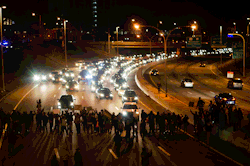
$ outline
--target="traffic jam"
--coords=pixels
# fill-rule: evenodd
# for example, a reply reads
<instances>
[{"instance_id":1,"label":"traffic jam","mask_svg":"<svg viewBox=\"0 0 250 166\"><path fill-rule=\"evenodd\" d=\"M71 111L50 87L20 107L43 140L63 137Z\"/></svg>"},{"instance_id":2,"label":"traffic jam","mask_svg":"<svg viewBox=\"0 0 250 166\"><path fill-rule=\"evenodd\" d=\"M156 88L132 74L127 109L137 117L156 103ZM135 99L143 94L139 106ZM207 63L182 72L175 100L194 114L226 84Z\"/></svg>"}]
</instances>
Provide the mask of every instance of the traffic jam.
<instances>
[{"instance_id":1,"label":"traffic jam","mask_svg":"<svg viewBox=\"0 0 250 166\"><path fill-rule=\"evenodd\" d=\"M129 88L127 81L127 76L130 71L142 65L152 62L163 60L164 56L159 54L151 56L149 55L144 56L140 55L115 57L108 59L99 60L93 61L86 61L82 60L75 63L75 68L69 69L70 68L65 68L60 71L53 71L49 74L34 75L34 82L41 83L50 81L56 84L61 84L63 88L65 88L66 92L71 91L81 92L80 84L88 87L93 94L94 93L96 98L102 100L113 100L113 93L117 93L121 98L121 102L123 103L123 107L121 108L121 112L125 117L129 112L137 116L140 114L137 104L139 99L137 95L134 90ZM73 95L65 94L58 99L57 104L57 109L60 109L61 111L68 110L74 110L75 99ZM236 99L229 93L220 93L214 97L214 100L219 103L236 105ZM238 78L230 79L229 78L227 88L234 88L241 89L243 88L243 84L242 80ZM195 86L193 82L190 78L185 78L180 82L180 86L184 88L194 88ZM159 71L155 68L150 71L149 74L154 77L160 77ZM103 85L104 81L106 81L113 85L115 92L108 88ZM203 62L201 62L199 67L204 67L207 65ZM77 74L73 71L78 71Z\"/></svg>"}]
</instances>

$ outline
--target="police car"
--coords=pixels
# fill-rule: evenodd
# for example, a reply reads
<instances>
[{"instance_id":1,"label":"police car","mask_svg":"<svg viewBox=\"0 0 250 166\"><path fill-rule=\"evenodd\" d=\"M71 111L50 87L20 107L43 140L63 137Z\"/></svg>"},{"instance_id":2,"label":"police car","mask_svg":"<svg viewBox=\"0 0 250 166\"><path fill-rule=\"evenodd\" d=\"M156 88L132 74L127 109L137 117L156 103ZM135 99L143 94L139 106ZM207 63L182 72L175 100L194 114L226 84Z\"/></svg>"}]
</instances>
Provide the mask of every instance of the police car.
<instances>
[{"instance_id":1,"label":"police car","mask_svg":"<svg viewBox=\"0 0 250 166\"><path fill-rule=\"evenodd\" d=\"M215 97L215 102L221 104L225 105L226 104L235 105L236 101L235 97L232 96L231 93L220 93L220 94L215 96L214 99Z\"/></svg>"},{"instance_id":2,"label":"police car","mask_svg":"<svg viewBox=\"0 0 250 166\"><path fill-rule=\"evenodd\" d=\"M231 79L228 81L227 88L233 88L242 89L243 87L243 81L239 78L234 78L232 79Z\"/></svg>"},{"instance_id":3,"label":"police car","mask_svg":"<svg viewBox=\"0 0 250 166\"><path fill-rule=\"evenodd\" d=\"M126 117L124 118L131 116L136 118L139 119L139 116L140 112L138 107L136 103L134 102L125 102L123 105L123 107L121 109L123 117Z\"/></svg>"}]
</instances>

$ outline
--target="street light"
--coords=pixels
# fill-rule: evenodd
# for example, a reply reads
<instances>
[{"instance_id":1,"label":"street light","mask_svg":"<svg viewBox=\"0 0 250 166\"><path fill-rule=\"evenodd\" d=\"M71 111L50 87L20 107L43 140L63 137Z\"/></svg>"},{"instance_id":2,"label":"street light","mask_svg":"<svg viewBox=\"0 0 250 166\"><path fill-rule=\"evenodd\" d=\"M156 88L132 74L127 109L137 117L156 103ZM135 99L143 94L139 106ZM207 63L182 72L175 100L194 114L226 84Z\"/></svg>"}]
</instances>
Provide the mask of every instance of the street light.
<instances>
[{"instance_id":1,"label":"street light","mask_svg":"<svg viewBox=\"0 0 250 166\"><path fill-rule=\"evenodd\" d=\"M240 36L243 40L243 77L245 77L245 41L244 37L240 34L236 33L228 33L228 36L234 36L232 35Z\"/></svg>"},{"instance_id":2,"label":"street light","mask_svg":"<svg viewBox=\"0 0 250 166\"><path fill-rule=\"evenodd\" d=\"M119 53L118 50L119 52L118 47L118 29L121 27L117 26L116 28L117 40L117 57Z\"/></svg>"},{"instance_id":3,"label":"street light","mask_svg":"<svg viewBox=\"0 0 250 166\"><path fill-rule=\"evenodd\" d=\"M153 26L148 25L144 25L134 24L134 27L135 29L139 29L141 27L150 27L157 30L162 36L164 40L164 52L166 57L167 57L167 53L166 55L167 49L167 44L166 39L164 35L164 32L161 30ZM165 94L167 98L167 78L166 71L165 72L165 83L166 87L165 92L166 90L166 94ZM165 69L166 69L166 65L167 61L165 58Z\"/></svg>"},{"instance_id":4,"label":"street light","mask_svg":"<svg viewBox=\"0 0 250 166\"><path fill-rule=\"evenodd\" d=\"M2 9L6 9L6 6L2 6L1 8L0 6L0 28L1 42L1 52L2 66L2 79L3 87L3 91L5 91L5 87L4 76L4 66L3 51L3 41L2 26Z\"/></svg>"}]
</instances>

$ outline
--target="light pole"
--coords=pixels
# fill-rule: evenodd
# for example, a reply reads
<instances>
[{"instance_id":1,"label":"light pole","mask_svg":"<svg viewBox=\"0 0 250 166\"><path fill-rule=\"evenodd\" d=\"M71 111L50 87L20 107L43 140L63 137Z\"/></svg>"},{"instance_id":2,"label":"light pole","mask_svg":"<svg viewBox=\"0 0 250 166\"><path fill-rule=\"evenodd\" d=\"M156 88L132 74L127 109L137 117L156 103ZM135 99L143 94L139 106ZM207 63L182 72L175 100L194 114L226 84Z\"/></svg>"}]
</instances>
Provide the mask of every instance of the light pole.
<instances>
[{"instance_id":1,"label":"light pole","mask_svg":"<svg viewBox=\"0 0 250 166\"><path fill-rule=\"evenodd\" d=\"M139 26L144 27L150 27L157 30L161 35L163 37L164 41L164 52L166 57L167 57L166 50L167 50L167 46L166 39L164 35L164 32L161 30L153 26L148 25L144 25L134 24L134 28L137 29L138 29L141 27ZM167 76L166 71L165 71L165 82L166 90L165 88L166 94L165 94L167 98ZM165 58L165 70L166 70L167 58L166 60Z\"/></svg>"},{"instance_id":2,"label":"light pole","mask_svg":"<svg viewBox=\"0 0 250 166\"><path fill-rule=\"evenodd\" d=\"M118 48L118 29L121 27L117 26L116 29L117 42L117 57L119 55Z\"/></svg>"},{"instance_id":3,"label":"light pole","mask_svg":"<svg viewBox=\"0 0 250 166\"><path fill-rule=\"evenodd\" d=\"M242 38L243 42L243 77L245 77L245 41L244 37L240 34L236 33L228 33L229 37L231 35L240 36Z\"/></svg>"},{"instance_id":4,"label":"light pole","mask_svg":"<svg viewBox=\"0 0 250 166\"><path fill-rule=\"evenodd\" d=\"M7 6L4 6L0 7L0 28L1 42L1 52L2 66L2 79L3 87L3 91L5 91L5 87L4 74L4 66L3 51L3 40L2 25L2 9L5 9L6 7Z\"/></svg>"},{"instance_id":5,"label":"light pole","mask_svg":"<svg viewBox=\"0 0 250 166\"><path fill-rule=\"evenodd\" d=\"M65 53L65 57L66 69L68 67L67 62L67 54L66 41L66 22L68 22L68 20L63 19L64 23L64 41Z\"/></svg>"}]
</instances>

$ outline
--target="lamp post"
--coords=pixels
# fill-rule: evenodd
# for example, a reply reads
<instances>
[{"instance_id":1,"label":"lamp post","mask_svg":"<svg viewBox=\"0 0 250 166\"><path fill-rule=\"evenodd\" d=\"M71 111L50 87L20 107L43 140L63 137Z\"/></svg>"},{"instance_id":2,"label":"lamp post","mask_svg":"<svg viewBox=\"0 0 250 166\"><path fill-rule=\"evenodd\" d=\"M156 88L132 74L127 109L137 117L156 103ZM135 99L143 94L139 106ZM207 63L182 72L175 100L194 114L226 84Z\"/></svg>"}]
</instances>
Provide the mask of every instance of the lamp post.
<instances>
[{"instance_id":1,"label":"lamp post","mask_svg":"<svg viewBox=\"0 0 250 166\"><path fill-rule=\"evenodd\" d=\"M243 42L243 77L245 77L245 41L244 37L240 34L236 33L228 33L228 35L232 35L239 36L242 38Z\"/></svg>"},{"instance_id":2,"label":"lamp post","mask_svg":"<svg viewBox=\"0 0 250 166\"><path fill-rule=\"evenodd\" d=\"M145 36L150 42L150 55L152 55L152 38L156 36L155 35L150 38L148 36L144 35L142 36ZM140 38L140 35L136 35L137 38Z\"/></svg>"},{"instance_id":3,"label":"lamp post","mask_svg":"<svg viewBox=\"0 0 250 166\"><path fill-rule=\"evenodd\" d=\"M2 9L5 9L6 7L7 6L4 6L0 7L0 28L1 42L1 53L2 67L2 79L3 87L3 91L5 91L5 87L4 74L4 66L3 51L3 40L2 25Z\"/></svg>"},{"instance_id":4,"label":"lamp post","mask_svg":"<svg viewBox=\"0 0 250 166\"><path fill-rule=\"evenodd\" d=\"M66 41L66 22L68 22L68 20L63 19L64 23L64 41L65 53L65 57L66 69L68 67L67 62L67 54Z\"/></svg>"},{"instance_id":5,"label":"lamp post","mask_svg":"<svg viewBox=\"0 0 250 166\"><path fill-rule=\"evenodd\" d=\"M119 54L118 50L119 52L118 47L118 29L121 27L117 26L116 29L117 42L117 57Z\"/></svg>"},{"instance_id":6,"label":"lamp post","mask_svg":"<svg viewBox=\"0 0 250 166\"><path fill-rule=\"evenodd\" d=\"M41 26L41 15L39 13L39 36L42 37ZM36 16L36 14L34 13L32 13L32 16Z\"/></svg>"},{"instance_id":7,"label":"lamp post","mask_svg":"<svg viewBox=\"0 0 250 166\"><path fill-rule=\"evenodd\" d=\"M161 33L162 38L163 36L164 42L164 52L166 57L167 57L166 50L167 50L167 46L166 39L164 35L164 32L161 30L153 26L148 25L144 25L134 24L134 28L137 29L138 29L141 27L139 26L144 27L150 27L157 30L160 34ZM166 90L165 88L166 94L165 94L167 98L167 78L166 71L165 72L165 80ZM166 66L167 60L165 60L165 70L166 70Z\"/></svg>"}]
</instances>

